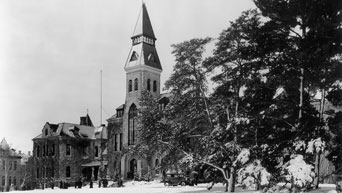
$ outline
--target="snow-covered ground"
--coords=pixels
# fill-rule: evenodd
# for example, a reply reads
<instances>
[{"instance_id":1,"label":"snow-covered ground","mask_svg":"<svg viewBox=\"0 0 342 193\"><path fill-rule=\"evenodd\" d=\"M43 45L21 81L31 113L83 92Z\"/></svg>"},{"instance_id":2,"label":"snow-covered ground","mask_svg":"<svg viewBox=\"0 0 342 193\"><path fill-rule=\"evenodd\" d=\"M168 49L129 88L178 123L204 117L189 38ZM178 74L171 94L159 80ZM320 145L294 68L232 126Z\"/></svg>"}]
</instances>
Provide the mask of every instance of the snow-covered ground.
<instances>
[{"instance_id":1,"label":"snow-covered ground","mask_svg":"<svg viewBox=\"0 0 342 193\"><path fill-rule=\"evenodd\" d=\"M128 182L124 184L124 187L103 188L99 188L95 183L94 188L90 189L89 186L84 187L81 189L76 189L73 187L66 189L62 189L56 188L52 190L51 188L46 189L42 190L39 189L28 191L21 191L26 193L36 192L43 193L97 193L95 192L102 193L193 193L191 192L198 193L220 193L224 192L225 188L222 184L215 184L211 190L207 190L207 184L200 184L197 186L183 186L165 187L162 183L155 181L151 182ZM327 185L323 184L320 189L309 192L312 193L326 193L330 190L336 189L334 185ZM243 190L237 186L236 191L237 192L255 193L260 191L249 191Z\"/></svg>"}]
</instances>

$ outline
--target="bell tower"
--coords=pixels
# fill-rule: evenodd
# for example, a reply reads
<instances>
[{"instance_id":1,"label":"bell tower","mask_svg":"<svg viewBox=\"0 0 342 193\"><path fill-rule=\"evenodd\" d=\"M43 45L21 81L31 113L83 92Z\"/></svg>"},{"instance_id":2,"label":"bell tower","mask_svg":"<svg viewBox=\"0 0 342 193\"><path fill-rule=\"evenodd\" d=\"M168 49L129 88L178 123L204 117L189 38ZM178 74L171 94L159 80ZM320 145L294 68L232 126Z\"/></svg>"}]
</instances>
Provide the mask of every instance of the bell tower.
<instances>
[{"instance_id":1,"label":"bell tower","mask_svg":"<svg viewBox=\"0 0 342 193\"><path fill-rule=\"evenodd\" d=\"M150 91L153 96L158 97L160 94L160 76L162 69L158 54L155 45L156 39L148 13L146 7L145 3L143 3L135 27L134 32L131 38L132 42L132 45L124 68L126 72L126 107L129 108L132 103L139 105L138 99L139 99L141 95L141 91L146 90Z\"/></svg>"},{"instance_id":2,"label":"bell tower","mask_svg":"<svg viewBox=\"0 0 342 193\"><path fill-rule=\"evenodd\" d=\"M137 135L139 129L137 123L137 114L139 107L139 101L142 91L146 90L150 92L154 97L159 98L160 94L160 76L162 69L156 48L155 46L156 38L154 34L151 22L145 5L143 2L135 27L134 32L131 38L132 42L132 45L124 68L126 72L126 96L124 113L123 118L123 137L124 145L132 145L137 143L138 136Z\"/></svg>"}]
</instances>

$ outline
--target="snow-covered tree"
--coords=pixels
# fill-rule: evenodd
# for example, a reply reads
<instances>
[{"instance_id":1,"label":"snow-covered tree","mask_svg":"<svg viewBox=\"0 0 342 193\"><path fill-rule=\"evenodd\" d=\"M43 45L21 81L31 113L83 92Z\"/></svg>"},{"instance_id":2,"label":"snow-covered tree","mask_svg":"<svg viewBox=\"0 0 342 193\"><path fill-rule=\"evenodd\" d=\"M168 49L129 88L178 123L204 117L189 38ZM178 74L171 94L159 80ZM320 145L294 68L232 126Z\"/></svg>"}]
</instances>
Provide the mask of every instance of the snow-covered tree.
<instances>
[{"instance_id":1,"label":"snow-covered tree","mask_svg":"<svg viewBox=\"0 0 342 193\"><path fill-rule=\"evenodd\" d=\"M294 155L290 161L286 163L283 167L283 171L285 175L286 181L292 184L291 188L301 189L306 188L311 184L312 184L315 176L315 174L313 170L314 166L307 164L304 160L302 155Z\"/></svg>"},{"instance_id":2,"label":"snow-covered tree","mask_svg":"<svg viewBox=\"0 0 342 193\"><path fill-rule=\"evenodd\" d=\"M238 176L237 181L245 187L251 189L259 190L261 188L260 187L268 185L270 181L271 174L261 165L261 161L256 159L257 160L254 160L238 171Z\"/></svg>"}]
</instances>

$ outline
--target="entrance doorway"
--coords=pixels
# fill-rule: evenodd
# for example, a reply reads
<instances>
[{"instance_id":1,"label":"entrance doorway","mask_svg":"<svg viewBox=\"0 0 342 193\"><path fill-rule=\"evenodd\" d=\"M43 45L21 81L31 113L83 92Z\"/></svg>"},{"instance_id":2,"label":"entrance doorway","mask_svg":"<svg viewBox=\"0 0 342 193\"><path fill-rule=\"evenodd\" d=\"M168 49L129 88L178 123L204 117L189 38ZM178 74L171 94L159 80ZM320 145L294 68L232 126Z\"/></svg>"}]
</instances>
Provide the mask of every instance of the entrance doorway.
<instances>
[{"instance_id":1,"label":"entrance doorway","mask_svg":"<svg viewBox=\"0 0 342 193\"><path fill-rule=\"evenodd\" d=\"M136 159L132 159L130 162L129 171L129 173L127 177L131 179L133 179L135 174L136 174L137 170L137 161Z\"/></svg>"}]
</instances>

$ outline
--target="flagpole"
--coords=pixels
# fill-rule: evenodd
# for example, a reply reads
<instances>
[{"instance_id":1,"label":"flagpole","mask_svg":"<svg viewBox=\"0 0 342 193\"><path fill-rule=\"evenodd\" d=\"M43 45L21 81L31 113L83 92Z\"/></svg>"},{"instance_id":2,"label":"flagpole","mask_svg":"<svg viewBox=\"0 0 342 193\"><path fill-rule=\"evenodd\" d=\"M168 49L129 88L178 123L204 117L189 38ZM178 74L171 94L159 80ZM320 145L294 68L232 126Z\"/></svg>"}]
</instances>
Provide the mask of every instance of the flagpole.
<instances>
[{"instance_id":1,"label":"flagpole","mask_svg":"<svg viewBox=\"0 0 342 193\"><path fill-rule=\"evenodd\" d=\"M102 70L100 70L100 125L102 125Z\"/></svg>"}]
</instances>

